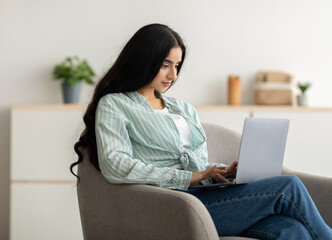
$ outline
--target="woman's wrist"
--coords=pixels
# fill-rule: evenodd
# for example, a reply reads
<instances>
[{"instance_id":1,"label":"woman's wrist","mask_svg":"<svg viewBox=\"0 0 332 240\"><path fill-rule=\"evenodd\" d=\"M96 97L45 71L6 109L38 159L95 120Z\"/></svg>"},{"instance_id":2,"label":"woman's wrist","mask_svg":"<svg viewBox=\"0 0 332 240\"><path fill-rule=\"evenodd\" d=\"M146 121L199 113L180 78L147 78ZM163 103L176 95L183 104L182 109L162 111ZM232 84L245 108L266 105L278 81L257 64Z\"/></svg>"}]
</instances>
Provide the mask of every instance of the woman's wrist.
<instances>
[{"instance_id":1,"label":"woman's wrist","mask_svg":"<svg viewBox=\"0 0 332 240\"><path fill-rule=\"evenodd\" d=\"M202 179L201 180L201 176L200 172L192 172L190 183L190 187L191 186L198 184Z\"/></svg>"}]
</instances>

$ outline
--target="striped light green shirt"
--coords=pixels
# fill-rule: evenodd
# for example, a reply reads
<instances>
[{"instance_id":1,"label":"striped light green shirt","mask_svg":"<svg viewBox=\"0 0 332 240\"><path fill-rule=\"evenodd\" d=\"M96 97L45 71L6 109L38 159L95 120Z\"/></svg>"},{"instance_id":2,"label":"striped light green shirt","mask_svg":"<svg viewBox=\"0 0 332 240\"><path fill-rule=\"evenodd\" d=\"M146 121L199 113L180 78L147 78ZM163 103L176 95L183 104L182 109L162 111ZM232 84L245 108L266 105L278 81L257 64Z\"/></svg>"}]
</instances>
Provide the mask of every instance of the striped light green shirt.
<instances>
[{"instance_id":1,"label":"striped light green shirt","mask_svg":"<svg viewBox=\"0 0 332 240\"><path fill-rule=\"evenodd\" d=\"M180 149L180 137L179 132L174 122L170 116L158 114L149 106L146 98L137 92L121 93L109 94L100 99L96 112L95 127L99 163L101 171L104 176L109 182L117 184L124 183L132 183L149 184L166 188L187 190L190 184L191 176L192 172L200 171L204 170L213 165L208 163L208 159L206 143L206 135L200 123L195 109L189 104L178 99L161 96L165 105L168 109L170 113L179 114L185 118L189 125L191 133L191 146L182 151ZM170 167L181 164L183 170L175 169ZM201 181L206 184L211 182L211 179Z\"/></svg>"}]
</instances>

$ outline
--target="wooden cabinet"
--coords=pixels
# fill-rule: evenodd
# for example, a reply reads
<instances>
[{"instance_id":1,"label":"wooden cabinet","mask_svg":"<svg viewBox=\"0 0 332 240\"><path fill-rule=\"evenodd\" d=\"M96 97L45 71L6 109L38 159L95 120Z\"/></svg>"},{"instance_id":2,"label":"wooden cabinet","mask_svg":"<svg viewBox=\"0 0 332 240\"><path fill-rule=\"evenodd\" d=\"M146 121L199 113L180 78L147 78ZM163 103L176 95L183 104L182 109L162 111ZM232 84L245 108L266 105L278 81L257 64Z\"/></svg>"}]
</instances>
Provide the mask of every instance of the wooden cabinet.
<instances>
[{"instance_id":1,"label":"wooden cabinet","mask_svg":"<svg viewBox=\"0 0 332 240\"><path fill-rule=\"evenodd\" d=\"M77 157L73 150L73 146L82 130L82 125L83 106L16 106L11 108L11 171L10 176L11 180L10 213L10 240L65 239L83 239L79 214L76 190L76 180L69 170L70 165Z\"/></svg>"}]
</instances>

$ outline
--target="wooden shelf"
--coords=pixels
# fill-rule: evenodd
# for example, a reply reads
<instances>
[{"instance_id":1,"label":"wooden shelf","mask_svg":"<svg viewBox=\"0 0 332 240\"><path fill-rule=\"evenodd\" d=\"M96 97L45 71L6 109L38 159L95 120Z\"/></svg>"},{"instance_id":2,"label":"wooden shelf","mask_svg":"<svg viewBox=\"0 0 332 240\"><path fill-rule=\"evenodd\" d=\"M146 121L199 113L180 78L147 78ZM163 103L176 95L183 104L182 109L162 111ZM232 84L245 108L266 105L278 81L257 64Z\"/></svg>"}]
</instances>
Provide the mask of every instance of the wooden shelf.
<instances>
[{"instance_id":1,"label":"wooden shelf","mask_svg":"<svg viewBox=\"0 0 332 240\"><path fill-rule=\"evenodd\" d=\"M82 104L29 104L25 105L21 104L17 104L19 105L12 105L11 108L17 110L15 109L26 110L70 110L85 111L87 106L88 105Z\"/></svg>"},{"instance_id":2,"label":"wooden shelf","mask_svg":"<svg viewBox=\"0 0 332 240\"><path fill-rule=\"evenodd\" d=\"M291 106L263 105L242 105L238 106L220 105L211 105L207 106L196 106L197 111L240 111L259 112L257 111L272 112L278 111L287 112L326 112L332 112L332 107L305 107Z\"/></svg>"}]
</instances>

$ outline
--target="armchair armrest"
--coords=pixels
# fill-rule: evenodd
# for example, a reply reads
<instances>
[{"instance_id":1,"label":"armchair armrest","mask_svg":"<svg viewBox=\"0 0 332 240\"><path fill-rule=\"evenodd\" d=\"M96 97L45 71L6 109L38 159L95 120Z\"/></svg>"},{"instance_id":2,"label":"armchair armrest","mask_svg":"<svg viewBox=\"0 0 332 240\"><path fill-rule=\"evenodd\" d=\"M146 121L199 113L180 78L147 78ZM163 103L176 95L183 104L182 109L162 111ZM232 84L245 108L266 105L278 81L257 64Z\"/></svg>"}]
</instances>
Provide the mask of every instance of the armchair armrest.
<instances>
[{"instance_id":1,"label":"armchair armrest","mask_svg":"<svg viewBox=\"0 0 332 240\"><path fill-rule=\"evenodd\" d=\"M302 181L306 187L308 191L316 205L321 215L327 224L332 228L332 178L312 175L295 171L289 169L284 167L282 174L287 175L295 175L299 177Z\"/></svg>"},{"instance_id":2,"label":"armchair armrest","mask_svg":"<svg viewBox=\"0 0 332 240\"><path fill-rule=\"evenodd\" d=\"M187 193L179 191L166 189L148 185L132 184L111 184L104 178L100 172L96 170L92 164L87 161L83 161L78 167L78 174L81 178L81 182L77 187L77 191L79 202L79 207L83 231L84 239L110 239L125 240L129 239L144 240L184 239L201 240L219 240L215 226L209 213L199 199Z\"/></svg>"},{"instance_id":3,"label":"armchair armrest","mask_svg":"<svg viewBox=\"0 0 332 240\"><path fill-rule=\"evenodd\" d=\"M127 234L128 238L125 237L123 231L121 234L125 239L132 239L134 234L136 239L181 239L204 240L219 240L215 226L211 217L204 205L198 199L191 195L183 192L146 185L139 185L135 184L125 185L118 185L110 184L111 188L118 188L104 194L112 198L112 201L118 209L112 214L112 218L106 221L115 221L112 219L117 219L119 225L132 226L128 228ZM114 192L117 192L117 197L114 197ZM118 230L124 228L119 226ZM115 218L114 214L118 215Z\"/></svg>"},{"instance_id":4,"label":"armchair armrest","mask_svg":"<svg viewBox=\"0 0 332 240\"><path fill-rule=\"evenodd\" d=\"M180 191L165 189L148 185L132 184L112 184L106 181L97 170L90 168L90 176L99 180L92 181L82 178L81 182L78 186L78 192L80 212L83 229L84 239L110 239L125 240L129 239L146 240L153 240L158 239L162 240L175 239L210 240L219 240L215 226L211 217L204 205L195 197L189 194ZM88 169L82 164L79 169L81 174Z\"/></svg>"}]
</instances>

